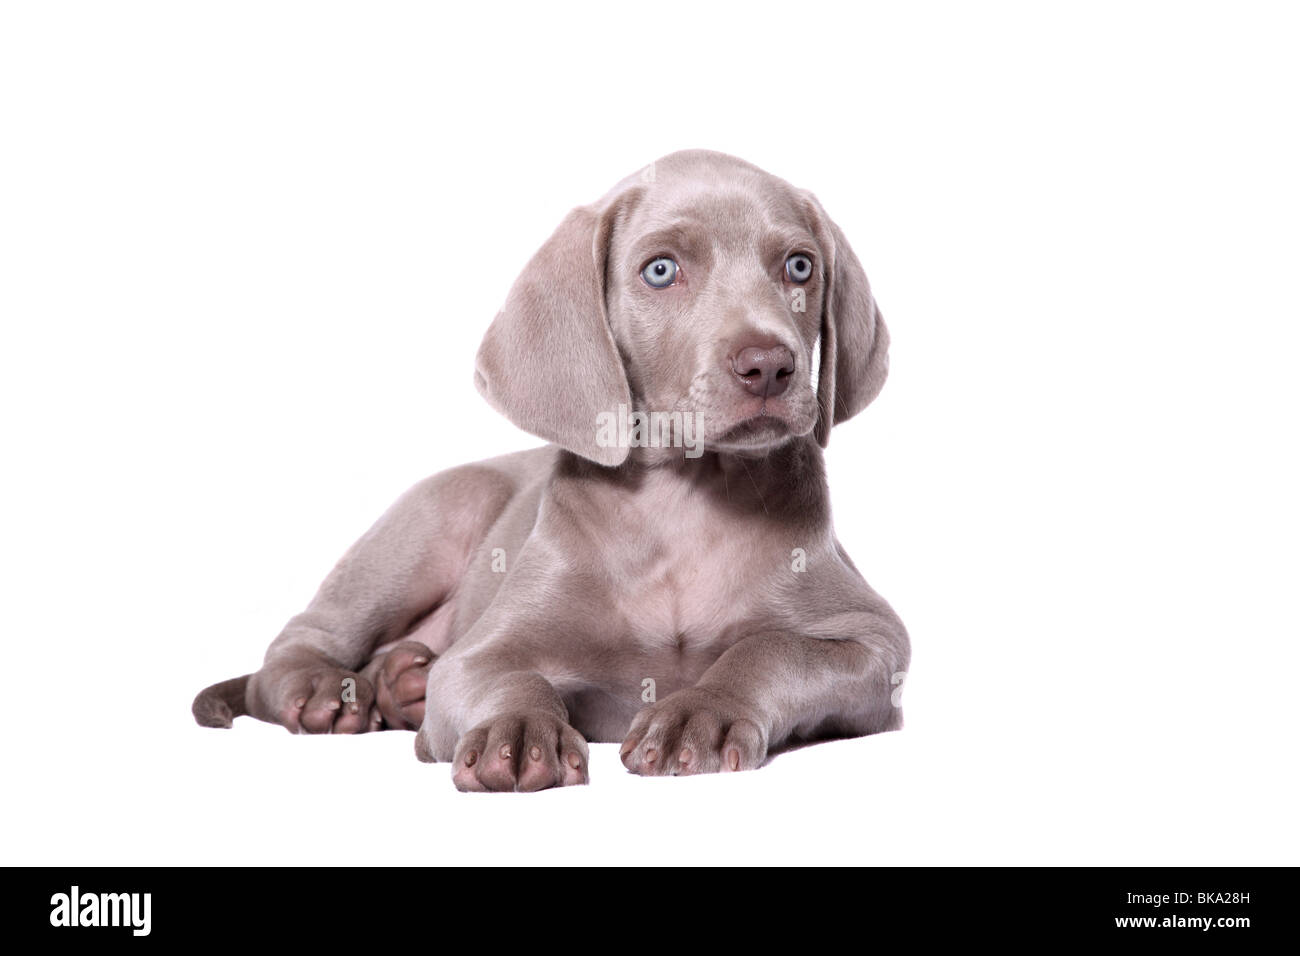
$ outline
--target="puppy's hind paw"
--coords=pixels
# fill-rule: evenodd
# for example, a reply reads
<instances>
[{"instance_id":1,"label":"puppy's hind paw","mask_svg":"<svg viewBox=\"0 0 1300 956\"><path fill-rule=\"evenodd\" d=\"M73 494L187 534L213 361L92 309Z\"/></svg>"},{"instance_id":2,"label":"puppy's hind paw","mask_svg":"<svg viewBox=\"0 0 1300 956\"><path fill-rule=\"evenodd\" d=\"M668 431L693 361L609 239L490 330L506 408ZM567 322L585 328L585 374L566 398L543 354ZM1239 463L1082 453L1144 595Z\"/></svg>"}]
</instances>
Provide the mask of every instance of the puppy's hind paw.
<instances>
[{"instance_id":1,"label":"puppy's hind paw","mask_svg":"<svg viewBox=\"0 0 1300 956\"><path fill-rule=\"evenodd\" d=\"M375 679L376 706L385 727L389 729L417 730L424 718L429 670L436 656L424 644L413 641L403 641L390 649L385 655Z\"/></svg>"},{"instance_id":2,"label":"puppy's hind paw","mask_svg":"<svg viewBox=\"0 0 1300 956\"><path fill-rule=\"evenodd\" d=\"M281 706L279 722L293 733L320 734L352 734L365 732L370 729L374 691L370 682L363 676L337 668L324 667L299 672L288 682Z\"/></svg>"}]
</instances>

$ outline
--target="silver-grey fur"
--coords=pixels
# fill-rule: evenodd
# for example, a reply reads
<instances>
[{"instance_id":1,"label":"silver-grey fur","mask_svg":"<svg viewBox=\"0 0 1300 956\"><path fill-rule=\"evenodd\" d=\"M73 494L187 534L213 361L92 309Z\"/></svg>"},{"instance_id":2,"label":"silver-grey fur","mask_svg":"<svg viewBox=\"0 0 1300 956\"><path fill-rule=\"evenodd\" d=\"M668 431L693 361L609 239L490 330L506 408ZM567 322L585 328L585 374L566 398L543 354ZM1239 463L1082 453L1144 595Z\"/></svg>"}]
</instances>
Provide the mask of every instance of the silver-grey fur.
<instances>
[{"instance_id":1,"label":"silver-grey fur","mask_svg":"<svg viewBox=\"0 0 1300 956\"><path fill-rule=\"evenodd\" d=\"M259 672L207 688L194 702L199 723L223 727L244 712L303 733L413 728L421 760L451 761L456 786L466 790L532 790L587 781L588 741L620 741L627 769L645 775L751 769L789 742L896 729L902 713L892 702L895 676L908 668L909 639L897 616L861 577L832 532L822 453L833 425L856 414L878 394L888 371L888 336L861 265L814 197L738 159L709 151L672 153L567 217L526 266L480 347L474 381L492 405L521 427L555 444L441 472L410 489L338 563L310 605L274 641ZM693 458L684 447L631 447L598 441L599 416L627 410L693 413L705 453ZM758 394L739 377L735 352L748 344L792 355L782 391ZM658 290L641 279L645 263L663 254L679 263L678 282ZM813 276L796 284L783 269L792 252L811 257Z\"/></svg>"}]
</instances>

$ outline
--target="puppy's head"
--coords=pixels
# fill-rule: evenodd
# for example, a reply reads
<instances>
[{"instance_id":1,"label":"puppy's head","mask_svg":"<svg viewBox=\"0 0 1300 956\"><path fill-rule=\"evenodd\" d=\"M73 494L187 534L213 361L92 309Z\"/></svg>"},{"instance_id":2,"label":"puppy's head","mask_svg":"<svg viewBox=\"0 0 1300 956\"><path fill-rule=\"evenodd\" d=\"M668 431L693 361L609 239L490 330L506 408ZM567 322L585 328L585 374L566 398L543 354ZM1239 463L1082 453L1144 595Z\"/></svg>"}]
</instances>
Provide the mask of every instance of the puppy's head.
<instances>
[{"instance_id":1,"label":"puppy's head","mask_svg":"<svg viewBox=\"0 0 1300 956\"><path fill-rule=\"evenodd\" d=\"M622 182L595 204L572 211L522 272L479 349L475 383L492 404L520 427L603 465L619 465L629 454L629 444L602 440L602 423L627 411L689 416L698 440L709 450L750 454L811 433L825 446L832 426L859 412L878 393L887 374L888 335L861 267L845 240L812 195L737 159L705 150L672 154Z\"/></svg>"}]
</instances>

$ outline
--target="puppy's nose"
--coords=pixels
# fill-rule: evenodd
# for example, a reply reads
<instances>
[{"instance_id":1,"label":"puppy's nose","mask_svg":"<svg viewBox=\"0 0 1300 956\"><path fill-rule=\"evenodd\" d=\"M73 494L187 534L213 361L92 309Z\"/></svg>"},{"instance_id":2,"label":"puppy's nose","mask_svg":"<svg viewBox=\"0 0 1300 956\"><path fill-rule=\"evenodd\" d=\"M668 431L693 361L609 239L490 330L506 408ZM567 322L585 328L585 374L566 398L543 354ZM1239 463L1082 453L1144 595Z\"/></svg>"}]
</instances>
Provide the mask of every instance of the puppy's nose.
<instances>
[{"instance_id":1,"label":"puppy's nose","mask_svg":"<svg viewBox=\"0 0 1300 956\"><path fill-rule=\"evenodd\" d=\"M775 397L785 392L795 368L795 361L792 352L784 346L767 347L745 347L733 356L732 367L742 386L752 393L765 397Z\"/></svg>"}]
</instances>

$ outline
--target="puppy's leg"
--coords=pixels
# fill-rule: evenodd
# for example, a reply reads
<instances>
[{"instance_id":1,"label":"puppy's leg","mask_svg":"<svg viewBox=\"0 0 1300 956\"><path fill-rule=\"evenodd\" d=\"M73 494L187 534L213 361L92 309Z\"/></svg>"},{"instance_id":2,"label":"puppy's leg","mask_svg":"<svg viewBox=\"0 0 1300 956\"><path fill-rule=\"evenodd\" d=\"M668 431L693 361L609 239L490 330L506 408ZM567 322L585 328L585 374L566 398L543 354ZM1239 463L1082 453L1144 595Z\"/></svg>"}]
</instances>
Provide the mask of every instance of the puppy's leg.
<instances>
[{"instance_id":1,"label":"puppy's leg","mask_svg":"<svg viewBox=\"0 0 1300 956\"><path fill-rule=\"evenodd\" d=\"M432 653L421 663L417 649L394 647L375 668L365 669L376 649L404 637L415 623L428 617L453 592L464 571L467 556L510 499L515 485L508 477L483 465L471 465L445 472L418 484L402 496L340 560L305 611L291 619L269 648L262 668L247 679L241 708L234 682L224 682L202 692L194 705L195 718L207 726L229 726L230 717L243 713L284 726L294 733L348 733L418 723L420 707L411 707L409 683L425 678Z\"/></svg>"},{"instance_id":2,"label":"puppy's leg","mask_svg":"<svg viewBox=\"0 0 1300 956\"><path fill-rule=\"evenodd\" d=\"M841 615L811 626L808 633L771 632L744 638L723 653L694 686L675 692L638 712L619 751L624 764L631 772L643 775L686 774L746 770L760 767L771 750L792 740L864 735L901 727L901 711L893 705L894 676L906 669L908 658L908 637L895 616L887 610Z\"/></svg>"},{"instance_id":3,"label":"puppy's leg","mask_svg":"<svg viewBox=\"0 0 1300 956\"><path fill-rule=\"evenodd\" d=\"M462 791L530 791L588 783L588 747L585 738L569 724L568 710L552 684L536 670L511 669L508 660L489 651L441 659L431 672L425 721L417 735L416 754L422 761L452 761L453 782Z\"/></svg>"},{"instance_id":4,"label":"puppy's leg","mask_svg":"<svg viewBox=\"0 0 1300 956\"><path fill-rule=\"evenodd\" d=\"M250 678L247 693L248 713L259 719L280 724L295 733L358 733L372 728L371 714L375 696L372 683L356 671L309 647L301 647L278 655Z\"/></svg>"}]
</instances>

